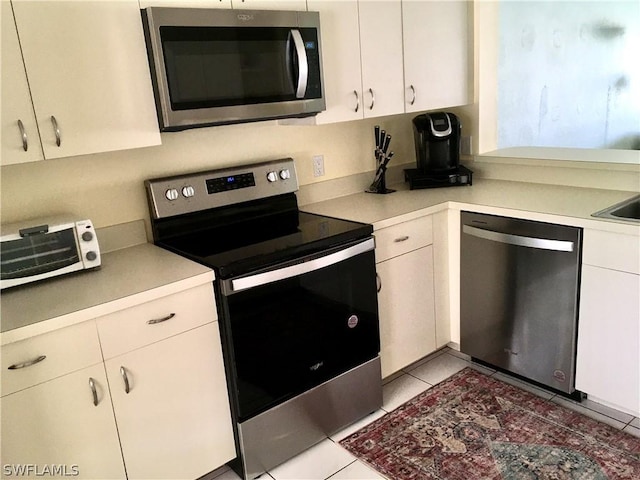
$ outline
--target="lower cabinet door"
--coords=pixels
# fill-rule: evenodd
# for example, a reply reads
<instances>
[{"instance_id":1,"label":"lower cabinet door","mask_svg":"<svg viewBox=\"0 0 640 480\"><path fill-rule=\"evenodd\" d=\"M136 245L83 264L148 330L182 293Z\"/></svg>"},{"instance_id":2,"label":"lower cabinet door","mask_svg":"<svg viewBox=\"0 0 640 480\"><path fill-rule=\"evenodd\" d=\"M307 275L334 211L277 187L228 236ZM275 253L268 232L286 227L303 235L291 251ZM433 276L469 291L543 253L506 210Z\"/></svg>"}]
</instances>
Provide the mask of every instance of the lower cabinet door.
<instances>
[{"instance_id":1,"label":"lower cabinet door","mask_svg":"<svg viewBox=\"0 0 640 480\"><path fill-rule=\"evenodd\" d=\"M235 447L217 322L213 322L114 358L106 362L106 366L128 479L195 479L213 470L235 457Z\"/></svg>"},{"instance_id":2,"label":"lower cabinet door","mask_svg":"<svg viewBox=\"0 0 640 480\"><path fill-rule=\"evenodd\" d=\"M380 324L382 374L384 378L436 350L435 326L433 249L430 245L376 264L381 287L378 295Z\"/></svg>"},{"instance_id":3,"label":"lower cabinet door","mask_svg":"<svg viewBox=\"0 0 640 480\"><path fill-rule=\"evenodd\" d=\"M640 289L640 275L587 265L583 265L582 271L577 350L576 381L577 389L610 405L629 412L636 416L640 415L640 304L638 300Z\"/></svg>"},{"instance_id":4,"label":"lower cabinet door","mask_svg":"<svg viewBox=\"0 0 640 480\"><path fill-rule=\"evenodd\" d=\"M0 457L2 461L2 478L59 478L64 477L86 479L126 479L108 387L103 364L100 363L0 398L1 425Z\"/></svg>"}]
</instances>

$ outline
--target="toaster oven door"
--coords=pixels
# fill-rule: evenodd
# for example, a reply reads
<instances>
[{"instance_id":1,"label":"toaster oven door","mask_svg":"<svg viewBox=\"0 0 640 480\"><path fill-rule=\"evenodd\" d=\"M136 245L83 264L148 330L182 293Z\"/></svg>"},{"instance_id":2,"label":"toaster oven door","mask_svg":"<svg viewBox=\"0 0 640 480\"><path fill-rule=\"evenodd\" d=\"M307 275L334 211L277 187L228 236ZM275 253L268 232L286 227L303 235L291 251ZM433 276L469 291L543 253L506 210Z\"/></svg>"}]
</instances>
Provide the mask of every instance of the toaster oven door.
<instances>
[{"instance_id":1,"label":"toaster oven door","mask_svg":"<svg viewBox=\"0 0 640 480\"><path fill-rule=\"evenodd\" d=\"M38 232L22 236L16 235L11 238L3 238L0 256L0 283L1 289L77 270L82 268L82 262L80 258L74 227L70 227L57 231Z\"/></svg>"}]
</instances>

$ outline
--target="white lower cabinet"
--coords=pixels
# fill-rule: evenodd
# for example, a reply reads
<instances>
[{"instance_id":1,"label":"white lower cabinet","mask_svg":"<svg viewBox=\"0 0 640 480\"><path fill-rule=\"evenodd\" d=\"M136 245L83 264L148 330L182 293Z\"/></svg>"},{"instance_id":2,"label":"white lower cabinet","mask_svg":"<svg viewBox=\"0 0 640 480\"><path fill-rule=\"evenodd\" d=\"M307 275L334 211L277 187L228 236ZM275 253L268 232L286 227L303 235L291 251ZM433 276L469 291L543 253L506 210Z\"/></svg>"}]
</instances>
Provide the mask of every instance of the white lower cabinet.
<instances>
[{"instance_id":1,"label":"white lower cabinet","mask_svg":"<svg viewBox=\"0 0 640 480\"><path fill-rule=\"evenodd\" d=\"M92 479L194 479L209 473L235 457L235 445L212 285L208 283L75 325L4 346L2 352L2 423L0 451L3 467L2 478L21 476L40 478L53 468L58 469L56 475ZM14 472L20 464L31 470Z\"/></svg>"},{"instance_id":2,"label":"white lower cabinet","mask_svg":"<svg viewBox=\"0 0 640 480\"><path fill-rule=\"evenodd\" d=\"M580 312L578 336L576 379L576 388L599 400L640 417L640 275L587 265L582 269Z\"/></svg>"},{"instance_id":3,"label":"white lower cabinet","mask_svg":"<svg viewBox=\"0 0 640 480\"><path fill-rule=\"evenodd\" d=\"M436 349L432 246L428 246L380 263L376 267L380 280L381 287L378 298L379 302L382 374L383 378L420 359Z\"/></svg>"},{"instance_id":4,"label":"white lower cabinet","mask_svg":"<svg viewBox=\"0 0 640 480\"><path fill-rule=\"evenodd\" d=\"M83 479L126 479L108 387L103 364L101 363L2 397L0 401L2 440L0 450L2 461L2 478L16 478L69 477ZM91 385L90 380L96 393L95 404ZM56 475L46 473L45 468L52 472L56 469Z\"/></svg>"},{"instance_id":5,"label":"white lower cabinet","mask_svg":"<svg viewBox=\"0 0 640 480\"><path fill-rule=\"evenodd\" d=\"M583 260L580 293L576 373L576 388L596 400L640 417L640 238L636 236L589 229L585 229L583 241Z\"/></svg>"},{"instance_id":6,"label":"white lower cabinet","mask_svg":"<svg viewBox=\"0 0 640 480\"><path fill-rule=\"evenodd\" d=\"M432 218L427 216L375 231L376 243L376 268L379 279L378 301L380 325L382 378L385 378L436 350L436 329L434 287L434 268L432 238Z\"/></svg>"},{"instance_id":7,"label":"white lower cabinet","mask_svg":"<svg viewBox=\"0 0 640 480\"><path fill-rule=\"evenodd\" d=\"M141 478L191 479L200 477L235 457L235 448L221 352L210 347L220 343L218 323L213 322L146 347L130 352L107 361L106 367L123 454L129 480Z\"/></svg>"}]
</instances>

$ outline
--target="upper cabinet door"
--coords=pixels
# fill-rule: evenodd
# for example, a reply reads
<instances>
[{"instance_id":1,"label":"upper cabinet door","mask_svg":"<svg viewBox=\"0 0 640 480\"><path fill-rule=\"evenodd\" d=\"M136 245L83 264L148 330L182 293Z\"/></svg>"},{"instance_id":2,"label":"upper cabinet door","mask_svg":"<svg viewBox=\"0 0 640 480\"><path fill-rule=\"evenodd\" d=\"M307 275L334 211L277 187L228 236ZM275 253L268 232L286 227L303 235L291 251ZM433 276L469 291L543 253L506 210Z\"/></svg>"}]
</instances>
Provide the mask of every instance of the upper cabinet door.
<instances>
[{"instance_id":1,"label":"upper cabinet door","mask_svg":"<svg viewBox=\"0 0 640 480\"><path fill-rule=\"evenodd\" d=\"M326 103L326 110L320 113L315 117L317 123L326 123L362 119L363 115L359 30L358 23L358 4L356 0L308 0L308 11L318 11L320 15L324 92Z\"/></svg>"},{"instance_id":2,"label":"upper cabinet door","mask_svg":"<svg viewBox=\"0 0 640 480\"><path fill-rule=\"evenodd\" d=\"M1 161L2 165L30 162L44 159L26 75L24 68L11 6L8 1L1 1L1 67L2 71L1 94L0 100L1 104Z\"/></svg>"},{"instance_id":3,"label":"upper cabinet door","mask_svg":"<svg viewBox=\"0 0 640 480\"><path fill-rule=\"evenodd\" d=\"M362 70L363 108L364 118L404 113L403 79L402 24L401 0L360 0L359 5L359 20Z\"/></svg>"},{"instance_id":4,"label":"upper cabinet door","mask_svg":"<svg viewBox=\"0 0 640 480\"><path fill-rule=\"evenodd\" d=\"M277 10L307 11L307 4L306 0L231 0L232 6L235 9Z\"/></svg>"},{"instance_id":5,"label":"upper cabinet door","mask_svg":"<svg viewBox=\"0 0 640 480\"><path fill-rule=\"evenodd\" d=\"M49 1L13 0L14 13L37 120L39 126L45 158L54 158L133 148L161 144L138 1L130 0L113 2L101 1Z\"/></svg>"},{"instance_id":6,"label":"upper cabinet door","mask_svg":"<svg viewBox=\"0 0 640 480\"><path fill-rule=\"evenodd\" d=\"M469 47L469 2L462 0L440 0L436 1L402 0L406 112L412 112L466 104L470 103L470 82L469 77L471 73Z\"/></svg>"}]
</instances>

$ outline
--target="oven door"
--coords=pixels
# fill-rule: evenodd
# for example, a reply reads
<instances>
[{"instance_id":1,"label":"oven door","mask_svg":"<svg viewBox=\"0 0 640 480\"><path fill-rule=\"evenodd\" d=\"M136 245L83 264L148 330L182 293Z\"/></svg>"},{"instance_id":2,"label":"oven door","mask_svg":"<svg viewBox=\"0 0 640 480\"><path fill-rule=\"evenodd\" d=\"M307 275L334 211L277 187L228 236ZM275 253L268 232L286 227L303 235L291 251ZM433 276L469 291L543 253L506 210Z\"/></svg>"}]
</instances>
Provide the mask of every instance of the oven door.
<instances>
[{"instance_id":1,"label":"oven door","mask_svg":"<svg viewBox=\"0 0 640 480\"><path fill-rule=\"evenodd\" d=\"M267 409L376 357L380 351L374 250L374 241L371 237L365 240L278 267L221 282L221 319L227 340L226 351L230 377L238 421L242 422Z\"/></svg>"}]
</instances>

